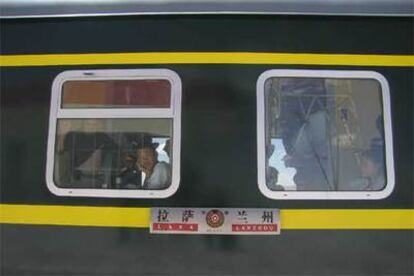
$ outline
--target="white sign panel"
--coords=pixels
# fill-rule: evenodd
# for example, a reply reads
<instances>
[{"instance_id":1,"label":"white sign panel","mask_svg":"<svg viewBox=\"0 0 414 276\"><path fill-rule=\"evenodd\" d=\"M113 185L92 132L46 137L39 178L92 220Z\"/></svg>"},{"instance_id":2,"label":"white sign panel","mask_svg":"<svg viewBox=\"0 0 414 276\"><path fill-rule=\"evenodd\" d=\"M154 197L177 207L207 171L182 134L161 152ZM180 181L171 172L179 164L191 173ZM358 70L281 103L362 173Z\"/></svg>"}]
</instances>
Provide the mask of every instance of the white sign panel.
<instances>
[{"instance_id":1,"label":"white sign panel","mask_svg":"<svg viewBox=\"0 0 414 276\"><path fill-rule=\"evenodd\" d=\"M164 233L173 234L220 234L243 235L273 235L280 234L280 219L279 210L273 209L232 208L151 208L151 215L150 232L162 234Z\"/></svg>"}]
</instances>

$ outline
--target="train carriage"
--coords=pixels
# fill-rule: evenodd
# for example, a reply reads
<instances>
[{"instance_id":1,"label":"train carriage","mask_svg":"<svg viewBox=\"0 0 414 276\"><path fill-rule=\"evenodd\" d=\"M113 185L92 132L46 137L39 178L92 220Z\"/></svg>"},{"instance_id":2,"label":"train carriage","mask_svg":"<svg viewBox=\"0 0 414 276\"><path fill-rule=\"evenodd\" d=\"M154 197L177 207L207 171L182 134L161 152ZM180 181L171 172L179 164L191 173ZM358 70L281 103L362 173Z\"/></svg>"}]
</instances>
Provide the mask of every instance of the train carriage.
<instances>
[{"instance_id":1,"label":"train carriage","mask_svg":"<svg viewBox=\"0 0 414 276\"><path fill-rule=\"evenodd\" d=\"M157 3L138 1L67 3L5 1L0 5L1 127L1 192L0 197L1 249L0 262L2 275L335 275L410 275L414 274L413 149L413 3L409 1L363 1L359 3L320 1L311 4L279 1L199 2L176 1ZM239 221L224 229L231 219Z\"/></svg>"}]
</instances>

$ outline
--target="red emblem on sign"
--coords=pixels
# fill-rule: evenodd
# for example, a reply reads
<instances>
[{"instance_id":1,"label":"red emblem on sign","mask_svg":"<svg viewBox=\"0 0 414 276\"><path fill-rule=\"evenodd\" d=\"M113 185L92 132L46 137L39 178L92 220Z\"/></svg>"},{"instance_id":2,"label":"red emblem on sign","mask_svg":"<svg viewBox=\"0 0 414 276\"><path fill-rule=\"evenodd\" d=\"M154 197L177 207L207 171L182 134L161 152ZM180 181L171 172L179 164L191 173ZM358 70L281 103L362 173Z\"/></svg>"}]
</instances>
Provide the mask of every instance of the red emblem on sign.
<instances>
[{"instance_id":1,"label":"red emblem on sign","mask_svg":"<svg viewBox=\"0 0 414 276\"><path fill-rule=\"evenodd\" d=\"M213 228L217 228L223 225L225 220L223 212L219 210L213 209L208 212L206 216L206 221L209 226Z\"/></svg>"}]
</instances>

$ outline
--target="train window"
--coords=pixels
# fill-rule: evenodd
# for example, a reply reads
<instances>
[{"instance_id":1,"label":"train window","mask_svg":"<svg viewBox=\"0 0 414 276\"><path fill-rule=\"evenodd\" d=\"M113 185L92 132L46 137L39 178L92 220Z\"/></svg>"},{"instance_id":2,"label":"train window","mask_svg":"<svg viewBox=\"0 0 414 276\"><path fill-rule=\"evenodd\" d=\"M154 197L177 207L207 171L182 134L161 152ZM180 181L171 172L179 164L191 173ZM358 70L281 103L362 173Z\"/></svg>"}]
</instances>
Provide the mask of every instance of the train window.
<instances>
[{"instance_id":1,"label":"train window","mask_svg":"<svg viewBox=\"0 0 414 276\"><path fill-rule=\"evenodd\" d=\"M263 72L257 83L258 165L258 175L259 187L263 194L270 198L279 199L379 199L387 197L392 191L394 186L393 157L389 92L388 83L383 76L375 72L359 71L278 70L277 70Z\"/></svg>"},{"instance_id":2,"label":"train window","mask_svg":"<svg viewBox=\"0 0 414 276\"><path fill-rule=\"evenodd\" d=\"M105 108L109 107L116 108L170 108L170 103L171 89L169 80L111 80L109 81L96 80L92 81L68 81L63 84L62 97L62 108L97 108L101 107Z\"/></svg>"},{"instance_id":3,"label":"train window","mask_svg":"<svg viewBox=\"0 0 414 276\"><path fill-rule=\"evenodd\" d=\"M67 196L116 197L143 198L162 198L170 196L178 189L179 181L180 139L181 81L177 74L172 71L163 69L146 69L144 70L113 70L67 71L62 73L55 78L52 88L52 94L50 118L46 177L48 189L56 195Z\"/></svg>"}]
</instances>

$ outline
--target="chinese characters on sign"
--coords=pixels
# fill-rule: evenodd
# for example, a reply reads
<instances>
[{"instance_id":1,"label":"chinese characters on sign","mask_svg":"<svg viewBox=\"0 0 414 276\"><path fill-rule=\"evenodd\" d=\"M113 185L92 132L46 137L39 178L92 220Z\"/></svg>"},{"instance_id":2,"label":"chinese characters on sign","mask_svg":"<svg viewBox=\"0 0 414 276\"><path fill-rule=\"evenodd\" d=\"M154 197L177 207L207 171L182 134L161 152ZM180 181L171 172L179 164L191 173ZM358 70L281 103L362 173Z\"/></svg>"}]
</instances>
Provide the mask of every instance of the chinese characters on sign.
<instances>
[{"instance_id":1,"label":"chinese characters on sign","mask_svg":"<svg viewBox=\"0 0 414 276\"><path fill-rule=\"evenodd\" d=\"M150 233L187 234L223 234L244 235L248 234L261 235L273 235L280 234L280 219L279 210L271 209L231 208L151 208L151 216Z\"/></svg>"},{"instance_id":2,"label":"chinese characters on sign","mask_svg":"<svg viewBox=\"0 0 414 276\"><path fill-rule=\"evenodd\" d=\"M170 215L171 209L156 208L156 212L154 212L155 208L151 210L151 233L171 233L178 232L176 233L183 232L198 232L198 224L189 222L190 219L193 218L193 210L184 209L180 212L181 214L181 221L176 220L176 212L172 212L171 216L174 222L170 222ZM154 214L156 218L154 222Z\"/></svg>"}]
</instances>

